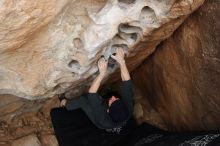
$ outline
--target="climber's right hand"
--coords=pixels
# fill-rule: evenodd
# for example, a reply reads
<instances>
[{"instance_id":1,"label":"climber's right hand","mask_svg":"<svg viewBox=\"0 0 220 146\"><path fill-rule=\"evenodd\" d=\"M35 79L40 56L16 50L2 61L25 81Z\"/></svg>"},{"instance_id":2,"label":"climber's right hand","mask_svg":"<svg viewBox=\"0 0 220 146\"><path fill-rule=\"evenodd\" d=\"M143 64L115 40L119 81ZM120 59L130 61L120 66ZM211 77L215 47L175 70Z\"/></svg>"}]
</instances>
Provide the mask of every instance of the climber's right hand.
<instances>
[{"instance_id":1,"label":"climber's right hand","mask_svg":"<svg viewBox=\"0 0 220 146\"><path fill-rule=\"evenodd\" d=\"M124 58L125 54L123 48L119 47L120 48L116 48L116 54L115 55L111 55L112 58L116 60L119 64L120 66L124 64L125 64L125 59Z\"/></svg>"},{"instance_id":2,"label":"climber's right hand","mask_svg":"<svg viewBox=\"0 0 220 146\"><path fill-rule=\"evenodd\" d=\"M65 107L67 100L66 99L62 99L60 103L60 107Z\"/></svg>"}]
</instances>

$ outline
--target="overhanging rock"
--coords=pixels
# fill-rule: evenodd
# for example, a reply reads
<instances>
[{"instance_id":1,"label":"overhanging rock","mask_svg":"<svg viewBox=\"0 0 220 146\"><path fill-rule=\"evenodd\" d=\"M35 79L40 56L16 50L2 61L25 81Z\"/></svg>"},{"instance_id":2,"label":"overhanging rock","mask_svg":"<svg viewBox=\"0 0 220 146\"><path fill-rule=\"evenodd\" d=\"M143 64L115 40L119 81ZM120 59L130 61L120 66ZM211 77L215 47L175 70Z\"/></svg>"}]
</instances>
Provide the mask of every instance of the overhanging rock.
<instances>
[{"instance_id":1,"label":"overhanging rock","mask_svg":"<svg viewBox=\"0 0 220 146\"><path fill-rule=\"evenodd\" d=\"M82 91L81 86L86 87L94 77L97 72L96 62L101 55L104 55L107 59L114 50L114 46L121 45L126 49L129 69L132 70L137 66L150 54L154 51L156 46L163 40L170 36L173 32L184 20L187 16L203 4L204 0L198 0L194 1L188 0L132 0L119 1L115 0L104 1L96 0L93 1L87 0L82 1L78 0L65 0L61 1L49 0L41 0L37 1L31 0L15 1L1 0L0 21L0 94L12 94L29 99L36 99L50 97L54 95L65 91L71 89L76 92ZM109 74L111 74L117 69L117 65L110 70Z\"/></svg>"}]
</instances>

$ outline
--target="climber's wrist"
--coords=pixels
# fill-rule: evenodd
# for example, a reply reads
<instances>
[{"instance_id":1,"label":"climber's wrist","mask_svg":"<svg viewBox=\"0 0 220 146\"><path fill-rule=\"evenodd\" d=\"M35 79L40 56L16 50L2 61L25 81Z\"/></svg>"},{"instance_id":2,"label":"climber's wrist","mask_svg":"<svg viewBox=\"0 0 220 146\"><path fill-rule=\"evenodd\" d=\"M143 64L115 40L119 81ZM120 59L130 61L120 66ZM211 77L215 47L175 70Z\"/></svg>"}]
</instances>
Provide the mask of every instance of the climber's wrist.
<instances>
[{"instance_id":1,"label":"climber's wrist","mask_svg":"<svg viewBox=\"0 0 220 146\"><path fill-rule=\"evenodd\" d=\"M103 79L104 78L106 74L105 73L101 73L97 76L101 79Z\"/></svg>"},{"instance_id":2,"label":"climber's wrist","mask_svg":"<svg viewBox=\"0 0 220 146\"><path fill-rule=\"evenodd\" d=\"M60 103L61 107L64 107L66 104L67 100L66 99L62 99Z\"/></svg>"},{"instance_id":3,"label":"climber's wrist","mask_svg":"<svg viewBox=\"0 0 220 146\"><path fill-rule=\"evenodd\" d=\"M123 67L126 66L125 60L121 60L123 61L120 61L119 65L121 66L119 67Z\"/></svg>"}]
</instances>

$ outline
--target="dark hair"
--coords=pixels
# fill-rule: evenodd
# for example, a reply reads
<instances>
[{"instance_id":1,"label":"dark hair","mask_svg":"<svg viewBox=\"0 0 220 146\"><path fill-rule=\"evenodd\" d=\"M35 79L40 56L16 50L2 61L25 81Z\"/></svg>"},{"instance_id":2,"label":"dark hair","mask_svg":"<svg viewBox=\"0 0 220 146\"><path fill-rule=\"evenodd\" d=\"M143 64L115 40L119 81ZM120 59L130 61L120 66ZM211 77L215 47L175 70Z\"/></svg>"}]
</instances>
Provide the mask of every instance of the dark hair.
<instances>
[{"instance_id":1,"label":"dark hair","mask_svg":"<svg viewBox=\"0 0 220 146\"><path fill-rule=\"evenodd\" d=\"M109 100L112 96L114 96L120 99L121 97L119 93L120 92L115 91L110 88L106 89L106 91L102 94L104 95L101 95L103 99Z\"/></svg>"}]
</instances>

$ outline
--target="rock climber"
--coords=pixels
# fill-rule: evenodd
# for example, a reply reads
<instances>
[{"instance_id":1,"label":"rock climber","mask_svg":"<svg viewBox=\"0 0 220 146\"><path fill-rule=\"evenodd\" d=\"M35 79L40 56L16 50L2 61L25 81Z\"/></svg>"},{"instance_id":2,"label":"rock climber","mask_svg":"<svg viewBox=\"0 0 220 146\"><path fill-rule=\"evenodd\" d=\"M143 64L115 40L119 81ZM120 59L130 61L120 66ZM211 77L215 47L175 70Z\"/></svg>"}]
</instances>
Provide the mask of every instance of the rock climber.
<instances>
[{"instance_id":1,"label":"rock climber","mask_svg":"<svg viewBox=\"0 0 220 146\"><path fill-rule=\"evenodd\" d=\"M103 129L119 128L125 124L127 120L131 117L133 110L133 100L132 85L130 76L125 62L124 56L124 52L122 48L118 48L116 49L116 53L115 55L111 55L112 58L116 60L119 64L121 72L122 83L121 98L118 97L114 95L109 99L107 108L101 104L101 98L102 98L97 92L100 86L101 82L105 76L107 71L108 63L109 62L104 59L104 57L100 58L98 62L99 74L96 78L92 83L87 96L83 96L78 99L67 100L64 96L60 97L61 101L61 106L65 106L67 110L73 110L77 108L82 108L82 109L87 115L90 119L98 128Z\"/></svg>"},{"instance_id":2,"label":"rock climber","mask_svg":"<svg viewBox=\"0 0 220 146\"><path fill-rule=\"evenodd\" d=\"M115 54L110 56L119 64L121 73L122 85L121 84L120 95L113 93L107 101L108 102L103 102L103 98L98 94L98 90L100 86L102 81L106 75L108 66L108 61L102 56L98 61L98 65L99 73L91 85L86 96L82 96L79 98L67 99L64 94L59 95L60 102L60 106L65 108L68 111L73 111L77 109L81 109L85 113L88 118L97 128L101 130L102 140L105 141L105 137L110 137L108 134L115 135L126 135L132 127L131 121L132 117L134 100L133 99L132 83L129 72L126 65L125 58L124 60L125 54L123 48L117 48ZM58 125L56 120L52 120L54 126ZM75 121L78 117L72 117ZM60 137L66 132L57 132L62 133ZM103 135L106 135L103 139ZM83 121L81 119L81 124ZM118 138L114 138L114 140L116 139ZM59 129L60 127L56 128ZM104 130L104 134L103 133Z\"/></svg>"}]
</instances>

